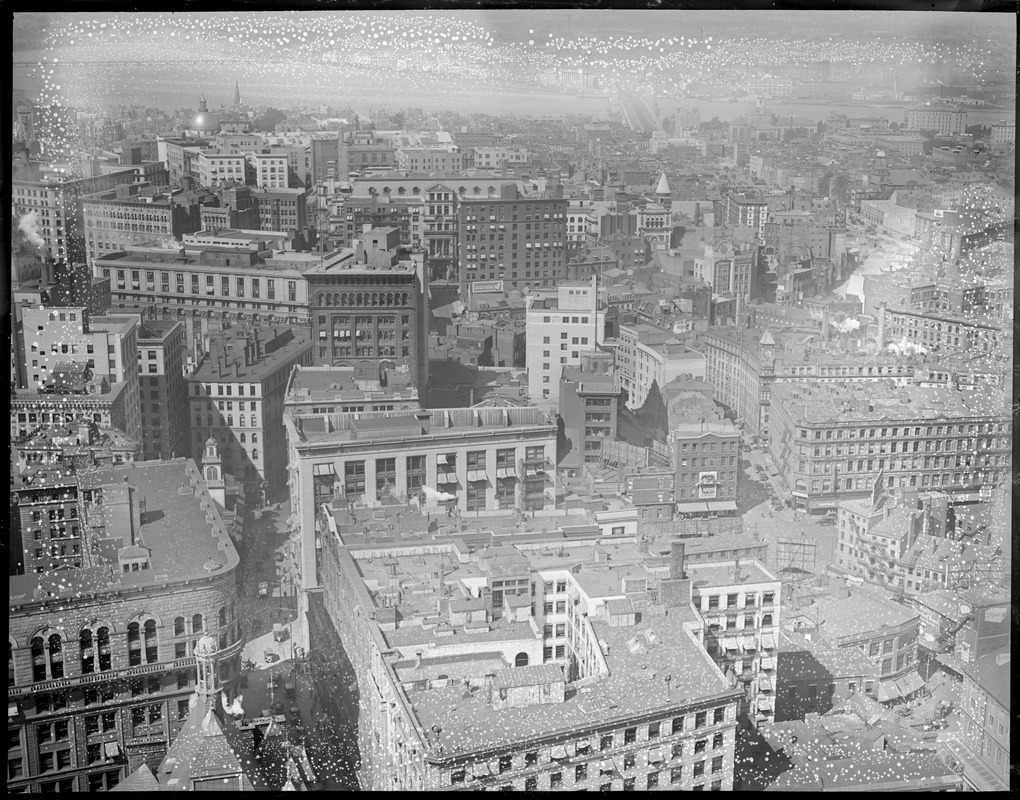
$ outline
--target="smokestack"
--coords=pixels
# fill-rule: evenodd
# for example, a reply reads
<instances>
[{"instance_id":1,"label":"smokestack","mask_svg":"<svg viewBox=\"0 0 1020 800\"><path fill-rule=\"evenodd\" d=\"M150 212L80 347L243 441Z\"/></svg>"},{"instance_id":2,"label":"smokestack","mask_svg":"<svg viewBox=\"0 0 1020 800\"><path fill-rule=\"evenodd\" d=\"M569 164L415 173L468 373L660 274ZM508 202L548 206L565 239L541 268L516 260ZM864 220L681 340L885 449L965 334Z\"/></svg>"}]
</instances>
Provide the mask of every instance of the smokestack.
<instances>
[{"instance_id":1,"label":"smokestack","mask_svg":"<svg viewBox=\"0 0 1020 800\"><path fill-rule=\"evenodd\" d=\"M733 574L734 583L738 583L742 582L742 573L740 559L738 556L735 561L734 567Z\"/></svg>"},{"instance_id":2,"label":"smokestack","mask_svg":"<svg viewBox=\"0 0 1020 800\"><path fill-rule=\"evenodd\" d=\"M671 545L670 579L681 579L685 577L684 567L685 565L685 544L681 541L673 541Z\"/></svg>"}]
</instances>

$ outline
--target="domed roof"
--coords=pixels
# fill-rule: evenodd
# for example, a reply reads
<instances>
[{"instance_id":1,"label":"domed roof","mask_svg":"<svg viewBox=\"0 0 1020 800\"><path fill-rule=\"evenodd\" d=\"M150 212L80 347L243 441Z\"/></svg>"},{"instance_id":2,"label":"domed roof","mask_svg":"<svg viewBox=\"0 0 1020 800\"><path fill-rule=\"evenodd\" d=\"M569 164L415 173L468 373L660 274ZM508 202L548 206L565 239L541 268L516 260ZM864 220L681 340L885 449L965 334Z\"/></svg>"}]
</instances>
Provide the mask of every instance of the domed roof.
<instances>
[{"instance_id":1,"label":"domed roof","mask_svg":"<svg viewBox=\"0 0 1020 800\"><path fill-rule=\"evenodd\" d=\"M206 446L213 445L218 445L217 441L213 435L209 435L211 436L206 440L205 444Z\"/></svg>"},{"instance_id":2,"label":"domed roof","mask_svg":"<svg viewBox=\"0 0 1020 800\"><path fill-rule=\"evenodd\" d=\"M214 655L218 650L216 639L209 635L204 635L195 647L194 654L197 656L201 656L206 657Z\"/></svg>"}]
</instances>

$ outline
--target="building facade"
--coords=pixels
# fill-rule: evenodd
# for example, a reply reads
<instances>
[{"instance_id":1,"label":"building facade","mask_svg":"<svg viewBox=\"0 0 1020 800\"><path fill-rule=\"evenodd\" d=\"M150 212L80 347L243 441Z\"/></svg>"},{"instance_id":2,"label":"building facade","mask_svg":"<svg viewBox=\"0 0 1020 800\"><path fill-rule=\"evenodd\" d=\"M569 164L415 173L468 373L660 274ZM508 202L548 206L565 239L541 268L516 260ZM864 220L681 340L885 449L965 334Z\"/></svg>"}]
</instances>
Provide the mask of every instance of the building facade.
<instances>
[{"instance_id":1,"label":"building facade","mask_svg":"<svg viewBox=\"0 0 1020 800\"><path fill-rule=\"evenodd\" d=\"M185 325L180 321L149 319L143 318L138 333L140 410L141 414L141 456L143 460L166 460L185 456L190 453L188 390L184 360L186 345Z\"/></svg>"},{"instance_id":2,"label":"building facade","mask_svg":"<svg viewBox=\"0 0 1020 800\"><path fill-rule=\"evenodd\" d=\"M340 366L367 359L383 364L408 367L412 380L424 395L428 390L428 311L425 293L426 258L422 251L401 251L399 230L391 227L375 229L363 234L358 252L345 251L332 258L311 266L302 273L307 283L314 364Z\"/></svg>"},{"instance_id":3,"label":"building facade","mask_svg":"<svg viewBox=\"0 0 1020 800\"><path fill-rule=\"evenodd\" d=\"M967 123L968 111L951 108L937 108L923 107L907 109L905 113L905 129L912 131L934 130L939 136L956 136L964 134Z\"/></svg>"},{"instance_id":4,"label":"building facade","mask_svg":"<svg viewBox=\"0 0 1020 800\"><path fill-rule=\"evenodd\" d=\"M678 513L699 516L713 514L736 515L737 480L740 458L740 435L730 420L713 420L694 423L680 423L671 430L669 438L675 473L675 492Z\"/></svg>"},{"instance_id":5,"label":"building facade","mask_svg":"<svg viewBox=\"0 0 1020 800\"><path fill-rule=\"evenodd\" d=\"M79 516L83 567L62 571L60 581L43 572L12 577L10 591L8 789L14 793L111 790L144 762L155 770L187 716L196 680L194 650L201 636L211 634L220 659L220 679L231 699L237 687L242 642L237 618L236 551L194 463L181 460L101 470L81 478ZM103 543L97 550L84 544L94 540Z\"/></svg>"},{"instance_id":6,"label":"building facade","mask_svg":"<svg viewBox=\"0 0 1020 800\"><path fill-rule=\"evenodd\" d=\"M567 200L521 196L514 185L503 187L499 199L460 197L456 207L458 233L459 279L462 297L467 295L471 284L477 281L503 280L504 289L552 287L565 279L568 254L567 229Z\"/></svg>"},{"instance_id":7,"label":"building facade","mask_svg":"<svg viewBox=\"0 0 1020 800\"><path fill-rule=\"evenodd\" d=\"M877 473L888 488L897 487L944 491L952 495L954 502L976 502L982 486L993 486L1006 475L1011 426L1001 397L992 391L963 392L947 388L896 387L892 382L812 385L774 383L771 396L770 454L797 506L811 510L835 509L840 500L865 498L872 490Z\"/></svg>"},{"instance_id":8,"label":"building facade","mask_svg":"<svg viewBox=\"0 0 1020 800\"><path fill-rule=\"evenodd\" d=\"M312 361L312 345L307 333L299 328L257 328L249 334L237 328L210 338L209 346L196 368L188 377L191 450L199 457L211 436L220 444L223 469L243 483L246 497L254 499L267 497L282 489L286 481L286 438L282 421L286 388L291 370L296 364L309 365Z\"/></svg>"},{"instance_id":9,"label":"building facade","mask_svg":"<svg viewBox=\"0 0 1020 800\"><path fill-rule=\"evenodd\" d=\"M580 367L582 354L594 352L604 337L604 311L600 310L595 276L589 280L558 285L555 306L550 297L542 301L534 300L526 313L526 364L528 368L529 395L533 403L553 407L558 405L561 373L564 366Z\"/></svg>"}]
</instances>

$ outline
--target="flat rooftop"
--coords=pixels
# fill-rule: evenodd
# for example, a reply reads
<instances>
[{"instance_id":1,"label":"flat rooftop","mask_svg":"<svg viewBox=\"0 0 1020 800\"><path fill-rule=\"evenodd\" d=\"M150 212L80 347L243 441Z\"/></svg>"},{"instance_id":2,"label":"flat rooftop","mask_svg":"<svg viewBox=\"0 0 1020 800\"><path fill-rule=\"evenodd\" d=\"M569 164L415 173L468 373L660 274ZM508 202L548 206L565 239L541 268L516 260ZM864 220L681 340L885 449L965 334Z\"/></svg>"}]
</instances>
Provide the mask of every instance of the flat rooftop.
<instances>
[{"instance_id":1,"label":"flat rooftop","mask_svg":"<svg viewBox=\"0 0 1020 800\"><path fill-rule=\"evenodd\" d=\"M358 373L351 368L324 366L319 367L299 366L294 371L288 391L288 400L314 400L376 398L385 396L402 397L418 397L417 387L412 386L408 372L399 370L383 371L373 362L374 378L358 377ZM380 374L385 380L385 387L380 380Z\"/></svg>"},{"instance_id":2,"label":"flat rooftop","mask_svg":"<svg viewBox=\"0 0 1020 800\"><path fill-rule=\"evenodd\" d=\"M492 747L507 746L531 738L544 738L561 731L580 736L603 728L608 720L711 698L728 692L728 682L707 654L683 628L698 621L691 609L668 608L664 616L648 617L633 627L612 627L605 621L591 620L596 636L608 646L608 674L580 690L568 692L565 702L497 710L487 702L484 690L466 691L463 684L438 688L405 690L416 718L433 743L443 745L444 755L456 755ZM643 636L649 630L655 644L632 653L627 644L628 640Z\"/></svg>"},{"instance_id":3,"label":"flat rooftop","mask_svg":"<svg viewBox=\"0 0 1020 800\"><path fill-rule=\"evenodd\" d=\"M702 588L720 587L730 585L740 585L773 582L778 583L779 579L756 561L742 558L739 574L735 574L733 565L727 562L717 563L686 562L685 567L686 574L693 582L695 592Z\"/></svg>"},{"instance_id":4,"label":"flat rooftop","mask_svg":"<svg viewBox=\"0 0 1020 800\"><path fill-rule=\"evenodd\" d=\"M187 379L200 382L258 381L283 366L290 368L289 363L303 351L311 347L311 338L307 329L300 327L275 326L271 328L260 328L256 330L265 349L261 357L253 357L246 365L244 355L245 347L248 339L240 329L234 329L214 335L210 341L211 351L204 356L198 367Z\"/></svg>"},{"instance_id":5,"label":"flat rooftop","mask_svg":"<svg viewBox=\"0 0 1020 800\"><path fill-rule=\"evenodd\" d=\"M86 489L128 482L137 489L136 498L145 500L146 508L137 543L150 550L149 570L123 573L116 562L101 566L48 573L35 573L10 577L10 601L12 606L33 602L45 591L49 599L74 601L92 593L102 594L119 590L208 577L238 565L238 555L192 460L178 459L173 461L141 462L131 465L122 465L79 475L79 487ZM128 531L105 530L105 536L118 538L130 536ZM198 490L190 488L193 479L199 486ZM210 511L201 508L203 499ZM206 520L211 512L213 521Z\"/></svg>"},{"instance_id":6,"label":"flat rooftop","mask_svg":"<svg viewBox=\"0 0 1020 800\"><path fill-rule=\"evenodd\" d=\"M786 407L796 414L798 422L811 423L838 422L859 422L872 424L882 420L927 420L1001 416L1009 411L1004 397L989 389L964 392L945 387L896 386L890 379L871 382L848 382L825 384L776 383L773 387L773 403Z\"/></svg>"},{"instance_id":7,"label":"flat rooftop","mask_svg":"<svg viewBox=\"0 0 1020 800\"><path fill-rule=\"evenodd\" d=\"M504 407L500 408L458 408L422 410L414 413L404 412L366 412L357 414L341 412L328 415L296 416L297 429L302 441L320 443L328 441L340 443L400 437L410 440L442 436L446 433L491 432L516 428L543 428L553 436L556 424L541 410L533 407Z\"/></svg>"},{"instance_id":8,"label":"flat rooftop","mask_svg":"<svg viewBox=\"0 0 1020 800\"><path fill-rule=\"evenodd\" d=\"M850 589L848 597L838 598L830 594L821 594L814 597L811 604L812 614L817 613L817 619L823 622L820 634L834 644L844 637L852 637L879 630L883 625L898 626L918 617L918 612L892 601L865 592L859 589Z\"/></svg>"}]
</instances>

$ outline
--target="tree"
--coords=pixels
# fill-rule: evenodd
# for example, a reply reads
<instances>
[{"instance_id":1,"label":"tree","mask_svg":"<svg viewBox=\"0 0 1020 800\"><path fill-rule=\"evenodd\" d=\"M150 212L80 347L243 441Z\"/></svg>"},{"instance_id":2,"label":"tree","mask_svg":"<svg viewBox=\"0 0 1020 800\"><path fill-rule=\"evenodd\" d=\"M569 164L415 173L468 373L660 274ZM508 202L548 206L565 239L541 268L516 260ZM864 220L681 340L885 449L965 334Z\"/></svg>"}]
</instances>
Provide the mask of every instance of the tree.
<instances>
[{"instance_id":1,"label":"tree","mask_svg":"<svg viewBox=\"0 0 1020 800\"><path fill-rule=\"evenodd\" d=\"M259 117L254 120L253 125L256 130L271 132L275 130L276 125L286 120L286 113L276 108L270 107Z\"/></svg>"}]
</instances>

